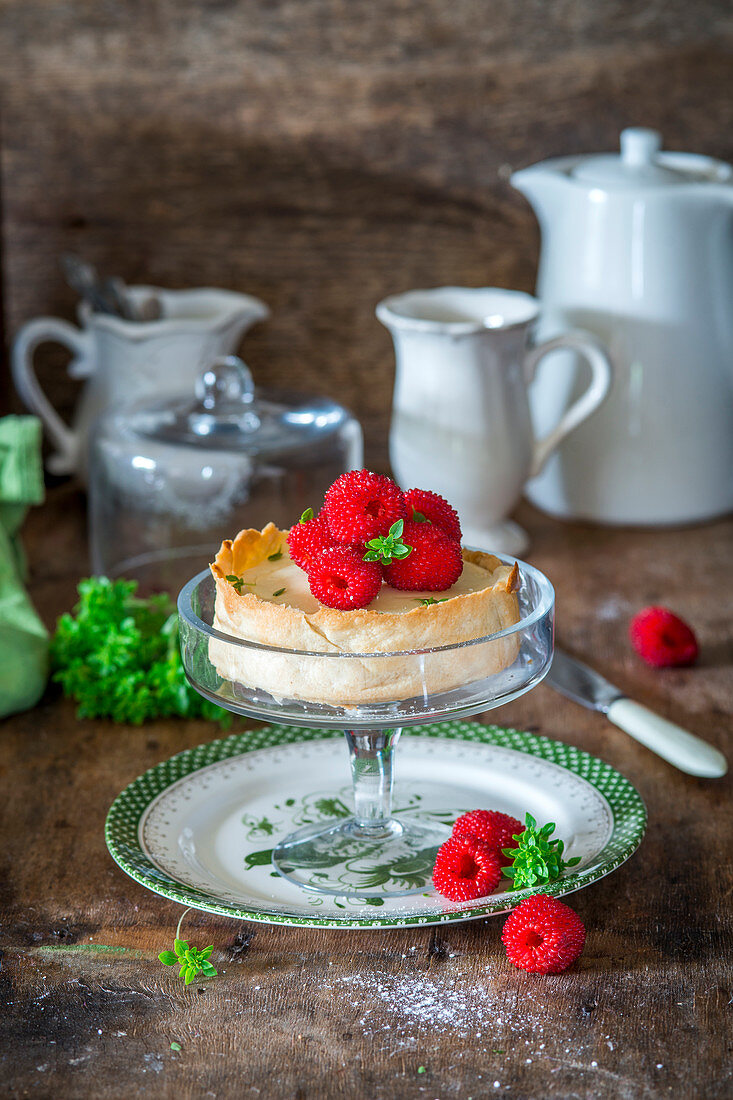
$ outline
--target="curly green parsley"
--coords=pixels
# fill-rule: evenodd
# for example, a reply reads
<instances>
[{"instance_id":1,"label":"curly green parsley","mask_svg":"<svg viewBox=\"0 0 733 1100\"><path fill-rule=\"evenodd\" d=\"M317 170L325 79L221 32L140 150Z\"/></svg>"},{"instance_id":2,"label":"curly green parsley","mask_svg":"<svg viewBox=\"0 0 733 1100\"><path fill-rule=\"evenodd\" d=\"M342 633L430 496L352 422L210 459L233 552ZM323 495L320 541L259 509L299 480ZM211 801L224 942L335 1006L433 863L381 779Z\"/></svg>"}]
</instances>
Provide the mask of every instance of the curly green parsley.
<instances>
[{"instance_id":1,"label":"curly green parsley","mask_svg":"<svg viewBox=\"0 0 733 1100\"><path fill-rule=\"evenodd\" d=\"M105 577L92 577L80 582L78 589L80 600L72 612L60 616L51 645L53 679L61 684L64 693L78 702L77 715L82 718L108 718L121 723L140 724L148 720L162 717L207 718L228 726L231 722L231 714L203 698L188 683L181 660L175 604L168 594L160 594L143 599L136 596L137 582L124 580L112 581Z\"/></svg>"}]
</instances>

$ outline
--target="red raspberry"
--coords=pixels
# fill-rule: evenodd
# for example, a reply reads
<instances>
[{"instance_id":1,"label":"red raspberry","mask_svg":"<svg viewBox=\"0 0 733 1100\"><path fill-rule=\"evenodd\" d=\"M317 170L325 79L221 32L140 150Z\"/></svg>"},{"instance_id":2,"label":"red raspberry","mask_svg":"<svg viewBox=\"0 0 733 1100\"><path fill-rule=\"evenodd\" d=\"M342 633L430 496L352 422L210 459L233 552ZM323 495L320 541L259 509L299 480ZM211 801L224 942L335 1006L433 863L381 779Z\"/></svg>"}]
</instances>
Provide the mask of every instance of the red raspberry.
<instances>
[{"instance_id":1,"label":"red raspberry","mask_svg":"<svg viewBox=\"0 0 733 1100\"><path fill-rule=\"evenodd\" d=\"M398 520L406 517L407 511L403 494L399 488L390 478L364 470L347 472L340 476L325 493L324 510L331 533L337 542L365 544L370 539L387 535L391 526Z\"/></svg>"},{"instance_id":2,"label":"red raspberry","mask_svg":"<svg viewBox=\"0 0 733 1100\"><path fill-rule=\"evenodd\" d=\"M487 845L478 840L468 837L452 837L439 848L433 872L433 884L438 893L453 901L466 901L486 896L494 890L500 880L501 872L497 858Z\"/></svg>"},{"instance_id":3,"label":"red raspberry","mask_svg":"<svg viewBox=\"0 0 733 1100\"><path fill-rule=\"evenodd\" d=\"M552 896L540 894L526 899L510 914L504 926L502 938L509 959L516 967L532 972L546 974L562 972L575 962L582 952L585 941L585 929L583 923L573 910Z\"/></svg>"},{"instance_id":4,"label":"red raspberry","mask_svg":"<svg viewBox=\"0 0 733 1100\"><path fill-rule=\"evenodd\" d=\"M460 545L434 524L405 521L402 541L413 549L406 558L393 560L390 565L384 567L384 575L388 584L395 588L410 591L443 591L451 587L461 574L463 567Z\"/></svg>"},{"instance_id":5,"label":"red raspberry","mask_svg":"<svg viewBox=\"0 0 733 1100\"><path fill-rule=\"evenodd\" d=\"M290 530L287 540L291 558L302 569L307 572L324 550L336 544L329 530L325 517L321 513L319 516L294 525Z\"/></svg>"},{"instance_id":6,"label":"red raspberry","mask_svg":"<svg viewBox=\"0 0 733 1100\"><path fill-rule=\"evenodd\" d=\"M698 643L692 630L684 621L667 609L660 607L648 607L637 614L631 621L629 632L632 645L639 655L649 664L655 667L685 666L693 664L698 655Z\"/></svg>"},{"instance_id":7,"label":"red raspberry","mask_svg":"<svg viewBox=\"0 0 733 1100\"><path fill-rule=\"evenodd\" d=\"M516 818L497 811L475 810L459 816L453 827L453 836L468 836L483 842L495 853L501 867L508 866L512 860L502 854L502 849L517 847L513 837L524 831L525 827Z\"/></svg>"},{"instance_id":8,"label":"red raspberry","mask_svg":"<svg viewBox=\"0 0 733 1100\"><path fill-rule=\"evenodd\" d=\"M366 607L378 594L382 582L381 569L377 563L362 561L361 552L345 546L337 546L326 549L311 564L308 574L311 593L324 605L342 610L347 610Z\"/></svg>"},{"instance_id":9,"label":"red raspberry","mask_svg":"<svg viewBox=\"0 0 733 1100\"><path fill-rule=\"evenodd\" d=\"M408 516L412 520L413 516L412 510L419 512L431 523L442 530L455 541L461 542L462 534L458 514L442 496L430 491L418 489L413 489L405 494Z\"/></svg>"}]
</instances>

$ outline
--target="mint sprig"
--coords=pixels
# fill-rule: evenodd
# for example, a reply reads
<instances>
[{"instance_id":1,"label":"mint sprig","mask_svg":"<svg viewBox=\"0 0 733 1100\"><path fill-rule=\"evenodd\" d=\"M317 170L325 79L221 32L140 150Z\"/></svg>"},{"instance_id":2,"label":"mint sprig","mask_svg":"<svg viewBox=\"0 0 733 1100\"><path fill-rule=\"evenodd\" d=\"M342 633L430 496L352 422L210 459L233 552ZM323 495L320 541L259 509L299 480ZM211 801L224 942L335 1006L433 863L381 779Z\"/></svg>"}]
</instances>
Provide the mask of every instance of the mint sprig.
<instances>
[{"instance_id":1,"label":"mint sprig","mask_svg":"<svg viewBox=\"0 0 733 1100\"><path fill-rule=\"evenodd\" d=\"M516 890L541 884L546 884L560 878L566 868L571 867L580 862L580 857L574 857L566 862L562 857L565 843L559 839L549 839L556 827L554 823L548 823L538 829L536 820L528 812L525 819L526 825L525 831L512 837L517 843L516 847L503 849L503 854L512 860L511 865L504 868L503 874L513 880L511 889Z\"/></svg>"},{"instance_id":2,"label":"mint sprig","mask_svg":"<svg viewBox=\"0 0 733 1100\"><path fill-rule=\"evenodd\" d=\"M182 920L190 910L188 909L181 915L176 932L173 951L162 951L157 958L166 966L180 965L179 976L183 977L187 986L193 982L197 975L201 973L206 977L212 977L217 975L217 971L208 960L213 950L213 944L201 950L190 946L188 942L179 938Z\"/></svg>"},{"instance_id":3,"label":"mint sprig","mask_svg":"<svg viewBox=\"0 0 733 1100\"><path fill-rule=\"evenodd\" d=\"M406 558L412 551L412 547L401 541L404 529L404 520L399 519L390 528L387 536L379 536L366 542L366 552L363 556L363 561L378 562L388 566L395 559L400 560Z\"/></svg>"},{"instance_id":4,"label":"mint sprig","mask_svg":"<svg viewBox=\"0 0 733 1100\"><path fill-rule=\"evenodd\" d=\"M299 523L303 524L310 521L314 518L314 510L310 507L303 511L300 517Z\"/></svg>"},{"instance_id":5,"label":"mint sprig","mask_svg":"<svg viewBox=\"0 0 733 1100\"><path fill-rule=\"evenodd\" d=\"M174 952L168 951L161 952L158 957L163 964L168 966L180 964L179 976L184 977L186 985L190 985L199 973L203 973L205 977L214 977L218 972L208 961L209 957L213 950L213 944L202 950L190 947L187 941L176 939L174 943Z\"/></svg>"}]
</instances>

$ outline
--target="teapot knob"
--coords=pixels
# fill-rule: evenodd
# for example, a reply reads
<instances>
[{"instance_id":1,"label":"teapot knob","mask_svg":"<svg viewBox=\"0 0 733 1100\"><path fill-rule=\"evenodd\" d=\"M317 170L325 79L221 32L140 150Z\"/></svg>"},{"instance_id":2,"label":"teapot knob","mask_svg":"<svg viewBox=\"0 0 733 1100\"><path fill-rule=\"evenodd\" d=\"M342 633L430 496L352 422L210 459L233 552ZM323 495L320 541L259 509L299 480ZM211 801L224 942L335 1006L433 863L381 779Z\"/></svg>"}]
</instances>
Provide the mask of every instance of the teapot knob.
<instances>
[{"instance_id":1,"label":"teapot knob","mask_svg":"<svg viewBox=\"0 0 733 1100\"><path fill-rule=\"evenodd\" d=\"M661 148L662 144L662 136L658 131L646 128L632 127L623 130L620 135L621 158L628 166L642 166L652 164Z\"/></svg>"},{"instance_id":2,"label":"teapot knob","mask_svg":"<svg viewBox=\"0 0 733 1100\"><path fill-rule=\"evenodd\" d=\"M250 370L238 356L231 355L217 358L199 376L196 382L196 395L206 410L213 410L217 406L237 404L251 405L255 395L255 387Z\"/></svg>"}]
</instances>

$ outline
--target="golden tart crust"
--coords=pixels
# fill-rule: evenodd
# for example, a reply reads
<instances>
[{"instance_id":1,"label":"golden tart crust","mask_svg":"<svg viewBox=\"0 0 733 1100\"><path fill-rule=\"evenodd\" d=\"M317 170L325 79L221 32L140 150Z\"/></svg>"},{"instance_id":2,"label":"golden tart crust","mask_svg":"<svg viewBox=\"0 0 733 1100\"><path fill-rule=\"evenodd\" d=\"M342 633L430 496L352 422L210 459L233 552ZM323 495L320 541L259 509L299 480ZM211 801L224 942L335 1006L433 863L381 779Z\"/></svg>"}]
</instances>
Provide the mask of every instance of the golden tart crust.
<instances>
[{"instance_id":1,"label":"golden tart crust","mask_svg":"<svg viewBox=\"0 0 733 1100\"><path fill-rule=\"evenodd\" d=\"M460 650L416 656L399 651L434 649L492 635L519 621L517 594L520 582L518 566L508 566L491 554L463 549L463 559L486 572L486 586L431 604L398 611L380 611L370 607L348 611L330 608L314 602L314 612L268 599L243 588L241 595L226 578L241 575L276 557L289 567L287 533L270 523L261 531L243 530L232 540L224 541L211 567L216 585L214 625L220 632L280 649L330 655L334 658L240 649L211 638L209 645L210 658L221 676L280 697L337 705L397 701L450 690L495 673L513 662L518 652L518 638L513 635ZM343 654L379 655L343 659Z\"/></svg>"}]
</instances>

